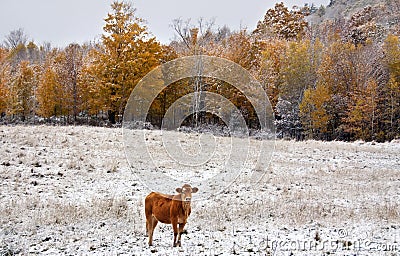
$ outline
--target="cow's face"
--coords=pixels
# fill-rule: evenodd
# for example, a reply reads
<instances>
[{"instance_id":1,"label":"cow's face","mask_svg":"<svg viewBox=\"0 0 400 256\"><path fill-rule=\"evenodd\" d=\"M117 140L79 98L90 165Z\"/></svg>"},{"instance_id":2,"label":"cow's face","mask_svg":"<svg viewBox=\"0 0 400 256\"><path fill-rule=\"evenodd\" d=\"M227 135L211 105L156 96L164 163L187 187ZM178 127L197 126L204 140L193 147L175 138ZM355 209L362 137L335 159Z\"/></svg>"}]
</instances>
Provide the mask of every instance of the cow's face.
<instances>
[{"instance_id":1,"label":"cow's face","mask_svg":"<svg viewBox=\"0 0 400 256\"><path fill-rule=\"evenodd\" d=\"M190 202L192 197L192 193L196 193L198 190L198 188L196 187L192 188L190 185L186 184L181 188L176 188L176 190L179 194L180 192L181 200L181 201L188 202Z\"/></svg>"}]
</instances>

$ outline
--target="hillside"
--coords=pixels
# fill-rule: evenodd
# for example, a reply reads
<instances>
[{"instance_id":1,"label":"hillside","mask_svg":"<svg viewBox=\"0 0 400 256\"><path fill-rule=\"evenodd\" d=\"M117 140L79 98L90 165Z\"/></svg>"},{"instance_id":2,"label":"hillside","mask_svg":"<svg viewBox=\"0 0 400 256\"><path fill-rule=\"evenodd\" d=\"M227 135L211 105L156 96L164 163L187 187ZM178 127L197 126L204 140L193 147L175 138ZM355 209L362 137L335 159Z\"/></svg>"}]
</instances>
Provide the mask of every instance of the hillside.
<instances>
[{"instance_id":1,"label":"hillside","mask_svg":"<svg viewBox=\"0 0 400 256\"><path fill-rule=\"evenodd\" d=\"M370 23L375 24L379 29L383 29L385 34L390 33L396 34L399 32L400 14L400 2L396 0L331 0L330 4L325 7L321 7L308 17L308 21L312 24L317 25L329 20L344 20L351 25L360 26Z\"/></svg>"}]
</instances>

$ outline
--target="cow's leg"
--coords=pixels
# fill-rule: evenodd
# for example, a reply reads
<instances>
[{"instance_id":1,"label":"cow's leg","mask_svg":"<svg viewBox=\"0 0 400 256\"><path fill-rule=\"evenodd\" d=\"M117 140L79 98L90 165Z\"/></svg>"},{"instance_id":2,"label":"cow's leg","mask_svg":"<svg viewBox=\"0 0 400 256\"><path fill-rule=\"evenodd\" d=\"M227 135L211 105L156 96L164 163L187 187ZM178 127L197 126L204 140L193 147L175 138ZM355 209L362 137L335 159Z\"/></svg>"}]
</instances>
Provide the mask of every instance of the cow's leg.
<instances>
[{"instance_id":1,"label":"cow's leg","mask_svg":"<svg viewBox=\"0 0 400 256\"><path fill-rule=\"evenodd\" d=\"M146 224L146 234L148 237L150 232L151 226L151 222L153 217L152 214L152 206L150 202L149 204L146 200L145 202L145 208ZM147 201L147 198L146 199Z\"/></svg>"},{"instance_id":2,"label":"cow's leg","mask_svg":"<svg viewBox=\"0 0 400 256\"><path fill-rule=\"evenodd\" d=\"M172 220L173 231L174 233L173 247L176 247L177 245L177 238L179 230L178 229L178 225L177 220Z\"/></svg>"},{"instance_id":3,"label":"cow's leg","mask_svg":"<svg viewBox=\"0 0 400 256\"><path fill-rule=\"evenodd\" d=\"M153 236L154 230L158 222L156 218L153 216L152 216L149 222L149 227L148 231L149 237L149 246L152 246L153 238Z\"/></svg>"},{"instance_id":4,"label":"cow's leg","mask_svg":"<svg viewBox=\"0 0 400 256\"><path fill-rule=\"evenodd\" d=\"M181 236L183 232L185 224L186 223L182 223L180 224L179 225L179 231L177 243L178 244L176 245L181 247Z\"/></svg>"}]
</instances>

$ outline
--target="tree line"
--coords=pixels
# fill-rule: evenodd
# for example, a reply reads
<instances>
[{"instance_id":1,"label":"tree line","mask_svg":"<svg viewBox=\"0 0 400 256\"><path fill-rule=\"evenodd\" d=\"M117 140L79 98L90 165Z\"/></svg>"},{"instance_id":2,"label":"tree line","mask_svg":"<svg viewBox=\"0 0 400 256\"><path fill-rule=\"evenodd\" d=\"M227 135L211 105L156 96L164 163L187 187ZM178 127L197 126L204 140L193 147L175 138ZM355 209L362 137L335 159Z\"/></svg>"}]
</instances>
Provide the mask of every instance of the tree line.
<instances>
[{"instance_id":1,"label":"tree line","mask_svg":"<svg viewBox=\"0 0 400 256\"><path fill-rule=\"evenodd\" d=\"M171 23L177 37L168 45L161 44L150 33L130 3L117 1L111 4L111 11L105 20L104 33L98 42L83 44L71 44L64 48L54 48L49 44L38 45L28 40L22 29L10 32L0 47L0 110L2 123L49 123L109 125L121 123L125 105L133 88L149 71L161 64L180 57L199 54L221 57L236 62L251 73L262 85L269 97L274 111L279 136L300 139L310 138L328 140L369 140L384 141L400 138L400 53L399 26L387 28L376 22L375 17L381 14L383 7L366 7L347 18L329 20L316 24L310 24L306 19L312 15L323 15L324 7L306 6L289 10L282 2L267 11L264 18L259 21L255 30L231 31L228 26L216 27L213 21L198 20L195 24L178 18ZM222 81L200 76L196 79L184 79L165 88L154 101L148 115L148 121L160 128L163 115L175 100L195 90L200 85L202 90L219 93L236 105L240 110L251 128L258 128L257 115L245 96L233 86ZM199 118L206 123L223 124L217 117L203 113ZM398 14L394 6L385 7ZM185 124L192 125L194 121L188 120Z\"/></svg>"}]
</instances>

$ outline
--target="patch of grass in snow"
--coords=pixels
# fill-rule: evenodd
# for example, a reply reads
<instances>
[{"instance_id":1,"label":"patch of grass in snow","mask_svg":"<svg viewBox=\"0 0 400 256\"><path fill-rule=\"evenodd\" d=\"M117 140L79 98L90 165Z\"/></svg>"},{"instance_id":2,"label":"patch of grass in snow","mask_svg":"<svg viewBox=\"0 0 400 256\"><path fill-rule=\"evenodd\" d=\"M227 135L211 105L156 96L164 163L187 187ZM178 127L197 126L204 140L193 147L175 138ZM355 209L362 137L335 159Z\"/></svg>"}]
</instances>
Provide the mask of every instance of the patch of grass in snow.
<instances>
[{"instance_id":1,"label":"patch of grass in snow","mask_svg":"<svg viewBox=\"0 0 400 256\"><path fill-rule=\"evenodd\" d=\"M41 200L34 196L18 200L13 200L9 202L4 202L0 208L0 215L3 219L3 221L17 222L25 222L28 226L61 224L72 224L87 220L120 219L133 219L132 213L138 213L133 209L141 208L141 203L136 202L136 205L132 205L125 197L113 198L92 198L89 202L82 204L83 203L67 202L61 199Z\"/></svg>"}]
</instances>

